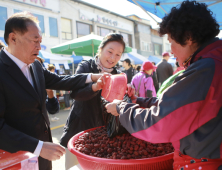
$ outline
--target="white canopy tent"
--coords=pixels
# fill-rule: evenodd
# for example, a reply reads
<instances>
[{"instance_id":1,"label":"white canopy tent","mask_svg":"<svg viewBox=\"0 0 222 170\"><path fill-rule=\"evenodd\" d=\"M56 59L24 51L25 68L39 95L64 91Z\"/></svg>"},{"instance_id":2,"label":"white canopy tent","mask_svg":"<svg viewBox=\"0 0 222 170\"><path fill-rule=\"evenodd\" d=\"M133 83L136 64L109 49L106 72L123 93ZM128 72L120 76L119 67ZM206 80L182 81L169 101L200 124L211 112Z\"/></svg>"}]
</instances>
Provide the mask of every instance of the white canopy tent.
<instances>
[{"instance_id":1,"label":"white canopy tent","mask_svg":"<svg viewBox=\"0 0 222 170\"><path fill-rule=\"evenodd\" d=\"M141 64L145 61L148 61L148 58L145 57L139 54L138 54L136 49L132 49L132 52L128 53L124 53L121 58L121 60L123 60L127 58L129 58L131 61L131 63L137 65L137 64Z\"/></svg>"},{"instance_id":2,"label":"white canopy tent","mask_svg":"<svg viewBox=\"0 0 222 170\"><path fill-rule=\"evenodd\" d=\"M56 69L60 69L59 64L63 64L65 68L66 69L70 69L68 64L71 63L73 64L74 61L72 57L64 57L60 55L54 54L44 51L40 50L39 52L39 56L45 60L44 63L45 66L47 67L48 64L54 64L56 68ZM73 73L74 75L74 71L73 69ZM74 66L73 67L74 69Z\"/></svg>"}]
</instances>

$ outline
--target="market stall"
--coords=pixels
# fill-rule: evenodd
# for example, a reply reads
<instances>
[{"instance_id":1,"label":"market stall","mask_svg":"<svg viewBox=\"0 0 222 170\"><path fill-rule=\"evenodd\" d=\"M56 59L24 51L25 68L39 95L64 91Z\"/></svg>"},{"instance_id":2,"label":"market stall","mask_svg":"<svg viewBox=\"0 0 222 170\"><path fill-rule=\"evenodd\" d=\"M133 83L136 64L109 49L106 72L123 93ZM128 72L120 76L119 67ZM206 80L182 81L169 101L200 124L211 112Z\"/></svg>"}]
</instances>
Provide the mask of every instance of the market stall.
<instances>
[{"instance_id":1,"label":"market stall","mask_svg":"<svg viewBox=\"0 0 222 170\"><path fill-rule=\"evenodd\" d=\"M68 143L68 148L71 153L75 154L78 160L79 164L71 168L73 170L87 169L88 170L102 169L111 170L115 169L130 170L140 169L153 170L159 170L163 169L172 170L173 156L173 148L172 144L168 143L162 144L152 144L134 137L127 132L119 122L119 117L107 113L105 109L101 109L103 110L103 118L106 126L97 127L80 132L71 138ZM125 96L125 92L127 87L127 79L126 75L122 73L122 74L113 75L108 79L103 87L101 95L102 95L101 102L102 103L101 107L105 108L107 101L111 102L115 99L123 100L127 100L127 96Z\"/></svg>"},{"instance_id":2,"label":"market stall","mask_svg":"<svg viewBox=\"0 0 222 170\"><path fill-rule=\"evenodd\" d=\"M52 53L58 54L71 55L75 54L77 56L93 56L93 58L96 54L99 46L103 38L103 37L94 34L90 34L79 38L74 39L70 41L63 43L51 48ZM131 52L132 51L131 47L126 47L125 49L125 53Z\"/></svg>"},{"instance_id":3,"label":"market stall","mask_svg":"<svg viewBox=\"0 0 222 170\"><path fill-rule=\"evenodd\" d=\"M143 62L149 60L147 58L135 52L132 52L128 53L124 53L122 56L121 60L123 60L127 58L129 58L130 59L132 64L137 65L138 64L142 64Z\"/></svg>"},{"instance_id":4,"label":"market stall","mask_svg":"<svg viewBox=\"0 0 222 170\"><path fill-rule=\"evenodd\" d=\"M69 70L70 69L69 64L72 64L72 66L75 64L73 63L74 61L72 57L64 57L60 55L56 55L42 50L39 51L39 56L45 60L44 63L44 64L47 69L48 64L54 64L57 70L60 70L60 66L58 65L62 65L61 64L65 66L63 67L67 70ZM73 72L74 74L74 69ZM71 67L73 68L75 67Z\"/></svg>"}]
</instances>

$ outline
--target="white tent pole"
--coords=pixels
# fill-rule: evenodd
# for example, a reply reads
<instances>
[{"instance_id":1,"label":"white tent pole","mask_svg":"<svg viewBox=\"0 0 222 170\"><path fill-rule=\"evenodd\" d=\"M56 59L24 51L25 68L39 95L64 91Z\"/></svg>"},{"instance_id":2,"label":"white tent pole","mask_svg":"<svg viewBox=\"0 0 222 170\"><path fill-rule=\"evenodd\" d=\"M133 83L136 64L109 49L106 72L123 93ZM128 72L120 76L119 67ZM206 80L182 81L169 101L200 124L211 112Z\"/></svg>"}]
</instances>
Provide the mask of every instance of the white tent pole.
<instances>
[{"instance_id":1,"label":"white tent pole","mask_svg":"<svg viewBox=\"0 0 222 170\"><path fill-rule=\"evenodd\" d=\"M94 44L92 42L92 46L93 56L94 59Z\"/></svg>"},{"instance_id":2,"label":"white tent pole","mask_svg":"<svg viewBox=\"0 0 222 170\"><path fill-rule=\"evenodd\" d=\"M73 72L72 70L74 76L74 59L73 57L73 61L72 65L73 69L72 68ZM72 54L74 55L75 54L73 50Z\"/></svg>"}]
</instances>

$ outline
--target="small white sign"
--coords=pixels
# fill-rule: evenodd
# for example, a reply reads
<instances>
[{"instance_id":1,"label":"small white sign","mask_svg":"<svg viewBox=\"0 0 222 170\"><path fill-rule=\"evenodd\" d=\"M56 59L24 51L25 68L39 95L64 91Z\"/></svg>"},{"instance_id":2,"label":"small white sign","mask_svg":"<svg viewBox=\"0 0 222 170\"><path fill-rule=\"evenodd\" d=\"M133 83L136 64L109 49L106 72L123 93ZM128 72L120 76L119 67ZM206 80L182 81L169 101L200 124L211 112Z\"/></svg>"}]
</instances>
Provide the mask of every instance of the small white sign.
<instances>
[{"instance_id":1,"label":"small white sign","mask_svg":"<svg viewBox=\"0 0 222 170\"><path fill-rule=\"evenodd\" d=\"M64 63L64 66L66 70L69 70L70 69L68 63Z\"/></svg>"},{"instance_id":2,"label":"small white sign","mask_svg":"<svg viewBox=\"0 0 222 170\"><path fill-rule=\"evenodd\" d=\"M45 63L47 62L43 63L46 69L47 68L48 68L49 63Z\"/></svg>"},{"instance_id":3,"label":"small white sign","mask_svg":"<svg viewBox=\"0 0 222 170\"><path fill-rule=\"evenodd\" d=\"M55 66L57 70L60 70L60 67L58 63L55 63Z\"/></svg>"}]
</instances>

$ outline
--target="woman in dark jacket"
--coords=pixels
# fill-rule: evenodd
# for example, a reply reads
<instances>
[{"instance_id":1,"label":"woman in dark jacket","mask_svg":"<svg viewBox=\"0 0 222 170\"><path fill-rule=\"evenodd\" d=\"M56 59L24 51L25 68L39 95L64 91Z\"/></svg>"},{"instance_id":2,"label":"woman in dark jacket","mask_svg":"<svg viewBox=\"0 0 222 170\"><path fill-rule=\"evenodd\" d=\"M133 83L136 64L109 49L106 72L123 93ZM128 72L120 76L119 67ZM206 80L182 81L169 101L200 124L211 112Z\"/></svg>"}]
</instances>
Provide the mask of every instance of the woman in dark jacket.
<instances>
[{"instance_id":1,"label":"woman in dark jacket","mask_svg":"<svg viewBox=\"0 0 222 170\"><path fill-rule=\"evenodd\" d=\"M60 141L61 145L67 147L68 142L71 137L80 132L88 129L96 127L103 126L104 124L102 113L100 106L101 90L97 87L97 83L90 83L84 87L86 88L81 89L77 91L73 91L70 95L74 100L72 105L71 110L66 123L63 134ZM123 39L122 35L113 33L107 35L100 44L96 58L86 61L82 61L79 65L76 71L76 74L87 73L102 73L107 72L112 74L116 74L120 73L115 67L125 49L125 43ZM76 155L71 154L67 148L66 151L66 170L78 163L77 162L75 156Z\"/></svg>"}]
</instances>

